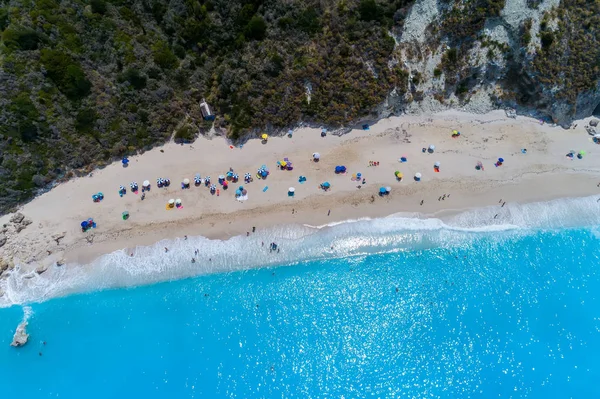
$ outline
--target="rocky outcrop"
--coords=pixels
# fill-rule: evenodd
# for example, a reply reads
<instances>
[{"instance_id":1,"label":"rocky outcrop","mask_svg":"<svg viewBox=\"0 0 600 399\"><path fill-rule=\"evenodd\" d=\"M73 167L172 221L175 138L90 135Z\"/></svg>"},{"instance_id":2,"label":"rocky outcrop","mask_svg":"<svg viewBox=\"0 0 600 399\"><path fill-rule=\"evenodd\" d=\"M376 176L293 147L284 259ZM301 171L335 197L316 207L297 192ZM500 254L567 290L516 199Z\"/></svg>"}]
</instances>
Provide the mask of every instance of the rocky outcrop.
<instances>
[{"instance_id":1,"label":"rocky outcrop","mask_svg":"<svg viewBox=\"0 0 600 399\"><path fill-rule=\"evenodd\" d=\"M16 347L24 346L28 341L29 337L29 333L28 335L26 329L28 322L24 321L18 325L12 340L11 346Z\"/></svg>"},{"instance_id":2,"label":"rocky outcrop","mask_svg":"<svg viewBox=\"0 0 600 399\"><path fill-rule=\"evenodd\" d=\"M10 222L16 224L20 224L25 218L25 217L22 213L18 212L17 212L10 218Z\"/></svg>"},{"instance_id":3,"label":"rocky outcrop","mask_svg":"<svg viewBox=\"0 0 600 399\"><path fill-rule=\"evenodd\" d=\"M6 244L7 240L7 238L4 233L0 233L0 247L4 246Z\"/></svg>"}]
</instances>

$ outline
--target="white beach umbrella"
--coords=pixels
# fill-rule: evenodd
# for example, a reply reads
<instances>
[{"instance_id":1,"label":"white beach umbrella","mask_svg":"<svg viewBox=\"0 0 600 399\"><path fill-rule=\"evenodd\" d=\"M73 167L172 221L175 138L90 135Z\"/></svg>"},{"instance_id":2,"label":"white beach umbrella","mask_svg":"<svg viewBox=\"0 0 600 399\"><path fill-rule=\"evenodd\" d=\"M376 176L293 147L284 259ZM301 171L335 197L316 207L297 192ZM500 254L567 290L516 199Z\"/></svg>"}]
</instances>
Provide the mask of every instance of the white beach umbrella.
<instances>
[{"instance_id":1,"label":"white beach umbrella","mask_svg":"<svg viewBox=\"0 0 600 399\"><path fill-rule=\"evenodd\" d=\"M170 204L168 205L172 205L170 206L174 205L175 201L174 199L169 199L168 203Z\"/></svg>"},{"instance_id":2,"label":"white beach umbrella","mask_svg":"<svg viewBox=\"0 0 600 399\"><path fill-rule=\"evenodd\" d=\"M318 152L314 152L316 153L313 153L313 158L316 159L320 159L320 154Z\"/></svg>"},{"instance_id":3,"label":"white beach umbrella","mask_svg":"<svg viewBox=\"0 0 600 399\"><path fill-rule=\"evenodd\" d=\"M295 188L294 187L290 187L288 190L288 192L293 192L291 193L295 192Z\"/></svg>"},{"instance_id":4,"label":"white beach umbrella","mask_svg":"<svg viewBox=\"0 0 600 399\"><path fill-rule=\"evenodd\" d=\"M440 162L438 161L434 163L434 166L439 168L440 166Z\"/></svg>"},{"instance_id":5,"label":"white beach umbrella","mask_svg":"<svg viewBox=\"0 0 600 399\"><path fill-rule=\"evenodd\" d=\"M436 150L435 149L435 144L434 146L433 144L429 146L429 150L432 151Z\"/></svg>"},{"instance_id":6,"label":"white beach umbrella","mask_svg":"<svg viewBox=\"0 0 600 399\"><path fill-rule=\"evenodd\" d=\"M385 186L385 189L387 193L391 192L391 187L387 186L386 188Z\"/></svg>"},{"instance_id":7,"label":"white beach umbrella","mask_svg":"<svg viewBox=\"0 0 600 399\"><path fill-rule=\"evenodd\" d=\"M421 179L422 176L421 173L416 173L415 176L416 179Z\"/></svg>"},{"instance_id":8,"label":"white beach umbrella","mask_svg":"<svg viewBox=\"0 0 600 399\"><path fill-rule=\"evenodd\" d=\"M190 183L190 180L186 178L183 180L183 182L186 186L187 185Z\"/></svg>"},{"instance_id":9,"label":"white beach umbrella","mask_svg":"<svg viewBox=\"0 0 600 399\"><path fill-rule=\"evenodd\" d=\"M178 205L180 205L182 201L182 200L178 198L178 199L175 200L175 203Z\"/></svg>"},{"instance_id":10,"label":"white beach umbrella","mask_svg":"<svg viewBox=\"0 0 600 399\"><path fill-rule=\"evenodd\" d=\"M146 179L143 183L144 188L145 187L149 187L150 186L150 182L147 180Z\"/></svg>"}]
</instances>

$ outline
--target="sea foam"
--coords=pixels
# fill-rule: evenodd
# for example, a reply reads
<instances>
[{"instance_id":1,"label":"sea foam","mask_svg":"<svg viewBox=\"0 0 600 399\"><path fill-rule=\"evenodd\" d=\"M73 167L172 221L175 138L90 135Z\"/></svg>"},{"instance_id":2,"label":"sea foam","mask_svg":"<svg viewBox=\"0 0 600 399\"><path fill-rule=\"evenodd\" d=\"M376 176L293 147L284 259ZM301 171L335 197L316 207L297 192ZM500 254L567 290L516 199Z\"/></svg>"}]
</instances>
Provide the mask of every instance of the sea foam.
<instances>
[{"instance_id":1,"label":"sea foam","mask_svg":"<svg viewBox=\"0 0 600 399\"><path fill-rule=\"evenodd\" d=\"M236 271L259 267L295 264L299 262L386 252L423 249L435 247L452 247L469 245L483 234L502 240L517 234L527 234L535 230L580 227L596 227L600 225L600 205L595 197L561 199L547 202L525 204L509 204L466 211L443 219L393 215L385 218L371 219L366 218L319 226L297 225L282 225L260 231L248 237L239 236L224 240L212 240L202 237L190 237L186 239L164 240L150 246L136 248L134 257L124 250L116 251L85 265L73 264L50 268L42 275L23 273L18 265L10 276L0 282L5 294L0 300L0 307L43 301L54 297L96 290L140 285L185 278L204 274ZM268 245L273 242L277 243L279 251L270 251Z\"/></svg>"}]
</instances>

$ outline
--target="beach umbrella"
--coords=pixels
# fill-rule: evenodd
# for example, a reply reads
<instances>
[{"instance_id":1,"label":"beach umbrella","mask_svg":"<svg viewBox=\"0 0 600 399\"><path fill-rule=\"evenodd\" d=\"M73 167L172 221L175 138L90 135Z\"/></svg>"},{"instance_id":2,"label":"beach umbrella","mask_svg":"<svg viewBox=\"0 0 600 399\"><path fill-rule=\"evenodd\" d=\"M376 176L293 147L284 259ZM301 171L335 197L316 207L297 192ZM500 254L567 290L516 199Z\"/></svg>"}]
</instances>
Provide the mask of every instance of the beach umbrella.
<instances>
[{"instance_id":1,"label":"beach umbrella","mask_svg":"<svg viewBox=\"0 0 600 399\"><path fill-rule=\"evenodd\" d=\"M323 187L328 188L330 187L330 183L328 182L324 182L322 185Z\"/></svg>"},{"instance_id":2,"label":"beach umbrella","mask_svg":"<svg viewBox=\"0 0 600 399\"><path fill-rule=\"evenodd\" d=\"M224 180L225 178L225 176L223 175L219 175L218 179L220 180Z\"/></svg>"},{"instance_id":3,"label":"beach umbrella","mask_svg":"<svg viewBox=\"0 0 600 399\"><path fill-rule=\"evenodd\" d=\"M504 159L502 158L498 158L498 162L503 163L504 161Z\"/></svg>"},{"instance_id":4,"label":"beach umbrella","mask_svg":"<svg viewBox=\"0 0 600 399\"><path fill-rule=\"evenodd\" d=\"M175 201L174 199L169 199L168 202L169 205L172 206L174 205Z\"/></svg>"},{"instance_id":5,"label":"beach umbrella","mask_svg":"<svg viewBox=\"0 0 600 399\"><path fill-rule=\"evenodd\" d=\"M314 152L316 153L313 153L313 158L316 159L320 159L320 154L318 152Z\"/></svg>"},{"instance_id":6,"label":"beach umbrella","mask_svg":"<svg viewBox=\"0 0 600 399\"><path fill-rule=\"evenodd\" d=\"M391 192L391 187L387 186L388 187L385 187L386 192L389 193Z\"/></svg>"},{"instance_id":7,"label":"beach umbrella","mask_svg":"<svg viewBox=\"0 0 600 399\"><path fill-rule=\"evenodd\" d=\"M247 194L247 190L245 189L243 190L242 191L242 195L246 195Z\"/></svg>"},{"instance_id":8,"label":"beach umbrella","mask_svg":"<svg viewBox=\"0 0 600 399\"><path fill-rule=\"evenodd\" d=\"M146 179L143 183L143 187L148 187L150 186L150 182L147 180Z\"/></svg>"},{"instance_id":9,"label":"beach umbrella","mask_svg":"<svg viewBox=\"0 0 600 399\"><path fill-rule=\"evenodd\" d=\"M268 172L269 170L269 169L266 165L262 165L261 168L263 171Z\"/></svg>"},{"instance_id":10,"label":"beach umbrella","mask_svg":"<svg viewBox=\"0 0 600 399\"><path fill-rule=\"evenodd\" d=\"M385 194L386 192L386 188L384 187L380 187L379 192L381 194Z\"/></svg>"},{"instance_id":11,"label":"beach umbrella","mask_svg":"<svg viewBox=\"0 0 600 399\"><path fill-rule=\"evenodd\" d=\"M416 173L415 175L415 179L418 180L420 180L422 176L421 173Z\"/></svg>"},{"instance_id":12,"label":"beach umbrella","mask_svg":"<svg viewBox=\"0 0 600 399\"><path fill-rule=\"evenodd\" d=\"M429 147L429 151L432 151L432 153L435 149L435 145L430 145Z\"/></svg>"},{"instance_id":13,"label":"beach umbrella","mask_svg":"<svg viewBox=\"0 0 600 399\"><path fill-rule=\"evenodd\" d=\"M440 162L438 161L434 163L434 166L438 168L440 167Z\"/></svg>"},{"instance_id":14,"label":"beach umbrella","mask_svg":"<svg viewBox=\"0 0 600 399\"><path fill-rule=\"evenodd\" d=\"M126 157L122 159L122 163L124 166L128 164L129 162L128 157L127 159Z\"/></svg>"},{"instance_id":15,"label":"beach umbrella","mask_svg":"<svg viewBox=\"0 0 600 399\"><path fill-rule=\"evenodd\" d=\"M242 186L241 184L238 189L239 190L243 190L244 188L243 184Z\"/></svg>"},{"instance_id":16,"label":"beach umbrella","mask_svg":"<svg viewBox=\"0 0 600 399\"><path fill-rule=\"evenodd\" d=\"M586 154L586 152L582 150L580 152L579 150L579 155L583 155L582 156Z\"/></svg>"},{"instance_id":17,"label":"beach umbrella","mask_svg":"<svg viewBox=\"0 0 600 399\"><path fill-rule=\"evenodd\" d=\"M294 130L290 129L288 131L288 135L290 138L293 134L293 131Z\"/></svg>"},{"instance_id":18,"label":"beach umbrella","mask_svg":"<svg viewBox=\"0 0 600 399\"><path fill-rule=\"evenodd\" d=\"M127 220L129 217L129 213L128 211L124 211L123 213L122 211L122 218L123 220Z\"/></svg>"},{"instance_id":19,"label":"beach umbrella","mask_svg":"<svg viewBox=\"0 0 600 399\"><path fill-rule=\"evenodd\" d=\"M120 192L121 191L125 190L125 187L121 185L119 187Z\"/></svg>"},{"instance_id":20,"label":"beach umbrella","mask_svg":"<svg viewBox=\"0 0 600 399\"><path fill-rule=\"evenodd\" d=\"M268 140L268 135L264 133L263 133L261 137L263 141L264 139L264 141Z\"/></svg>"},{"instance_id":21,"label":"beach umbrella","mask_svg":"<svg viewBox=\"0 0 600 399\"><path fill-rule=\"evenodd\" d=\"M288 191L293 193L294 191L295 193L295 188L293 187L289 187Z\"/></svg>"},{"instance_id":22,"label":"beach umbrella","mask_svg":"<svg viewBox=\"0 0 600 399\"><path fill-rule=\"evenodd\" d=\"M233 179L237 179L235 180L239 179L239 175L237 174L233 174Z\"/></svg>"},{"instance_id":23,"label":"beach umbrella","mask_svg":"<svg viewBox=\"0 0 600 399\"><path fill-rule=\"evenodd\" d=\"M401 172L397 171L396 171L395 175L398 179L402 179L403 175Z\"/></svg>"},{"instance_id":24,"label":"beach umbrella","mask_svg":"<svg viewBox=\"0 0 600 399\"><path fill-rule=\"evenodd\" d=\"M235 194L237 195L235 196L240 196L242 195L242 191L238 189Z\"/></svg>"},{"instance_id":25,"label":"beach umbrella","mask_svg":"<svg viewBox=\"0 0 600 399\"><path fill-rule=\"evenodd\" d=\"M187 178L183 179L183 181L184 185L188 185L190 182L191 181Z\"/></svg>"},{"instance_id":26,"label":"beach umbrella","mask_svg":"<svg viewBox=\"0 0 600 399\"><path fill-rule=\"evenodd\" d=\"M205 178L205 182L208 183L210 183L211 178L209 177L211 176L206 176Z\"/></svg>"},{"instance_id":27,"label":"beach umbrella","mask_svg":"<svg viewBox=\"0 0 600 399\"><path fill-rule=\"evenodd\" d=\"M178 199L175 200L175 204L177 205L181 205L182 201L182 200L178 198Z\"/></svg>"},{"instance_id":28,"label":"beach umbrella","mask_svg":"<svg viewBox=\"0 0 600 399\"><path fill-rule=\"evenodd\" d=\"M212 191L215 191L216 190L216 186L217 185L213 184L210 186L210 190Z\"/></svg>"}]
</instances>

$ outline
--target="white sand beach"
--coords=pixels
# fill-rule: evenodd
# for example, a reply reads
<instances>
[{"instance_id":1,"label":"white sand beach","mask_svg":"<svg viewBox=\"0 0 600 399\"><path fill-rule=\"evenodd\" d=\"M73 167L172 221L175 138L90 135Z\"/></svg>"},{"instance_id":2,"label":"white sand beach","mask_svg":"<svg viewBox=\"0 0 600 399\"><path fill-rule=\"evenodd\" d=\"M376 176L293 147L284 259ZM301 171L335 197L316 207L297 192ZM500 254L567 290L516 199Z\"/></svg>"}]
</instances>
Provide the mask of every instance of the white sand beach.
<instances>
[{"instance_id":1,"label":"white sand beach","mask_svg":"<svg viewBox=\"0 0 600 399\"><path fill-rule=\"evenodd\" d=\"M129 247L133 255L135 246L152 244L162 239L188 235L222 239L279 224L296 223L316 226L361 217L381 217L400 212L408 213L415 217L443 217L470 208L495 205L500 208L502 202L529 202L600 194L600 145L594 144L584 128L585 121L579 121L577 127L569 130L542 124L536 120L524 117L508 118L502 110L483 115L467 114L454 111L428 116L402 116L379 121L367 131L355 130L342 136L328 135L322 139L319 129L306 128L294 130L293 137L271 137L265 145L259 140L251 140L240 148L232 148L224 138L200 138L190 145L169 143L138 156L130 157L129 167L125 168L118 162L84 177L65 182L23 206L19 211L33 222L19 233L10 222L11 215L5 215L0 220L5 225L7 242L0 250L2 258L25 269L46 268L57 262L86 263L103 254ZM214 196L205 185L182 190L179 183L185 178L193 179L194 175L211 176L213 182L232 167L240 176L240 182ZM148 179L152 185L144 200L129 190L130 181L141 183ZM293 171L278 170L275 163L285 157L293 161ZM235 199L235 189L242 184L248 191L248 201L240 202ZM85 233L81 231L80 222L92 217L98 227ZM263 163L271 169L267 180L256 179L256 171ZM182 198L183 209L165 209L170 198ZM351 177L359 171L367 182L359 189ZM156 181L159 177L171 179L170 188L156 188ZM570 150L587 152L582 159L571 159L565 156ZM380 186L391 186L391 195L379 197ZM104 192L105 199L97 204L92 201L92 194ZM333 168L338 165L346 165L348 173L336 175ZM331 189L326 193L318 187L324 181L331 182ZM252 173L254 181L248 184L243 183L244 173ZM313 152L321 153L320 163L312 162ZM120 184L129 191L121 198L118 194ZM422 148L435 145L434 153L423 153ZM404 174L402 181L397 181L393 173L397 170ZM500 156L506 160L501 167L493 166ZM454 128L461 132L459 139L450 137ZM288 197L288 187L295 187L295 197ZM130 211L129 220L122 220L122 211ZM440 173L434 173L434 162L440 162ZM485 170L476 170L477 161L482 161ZM419 183L412 178L418 172L423 175ZM298 181L300 174L308 180L301 185ZM399 163L400 156L407 156L407 162ZM369 166L370 161L380 162L378 166Z\"/></svg>"}]
</instances>

